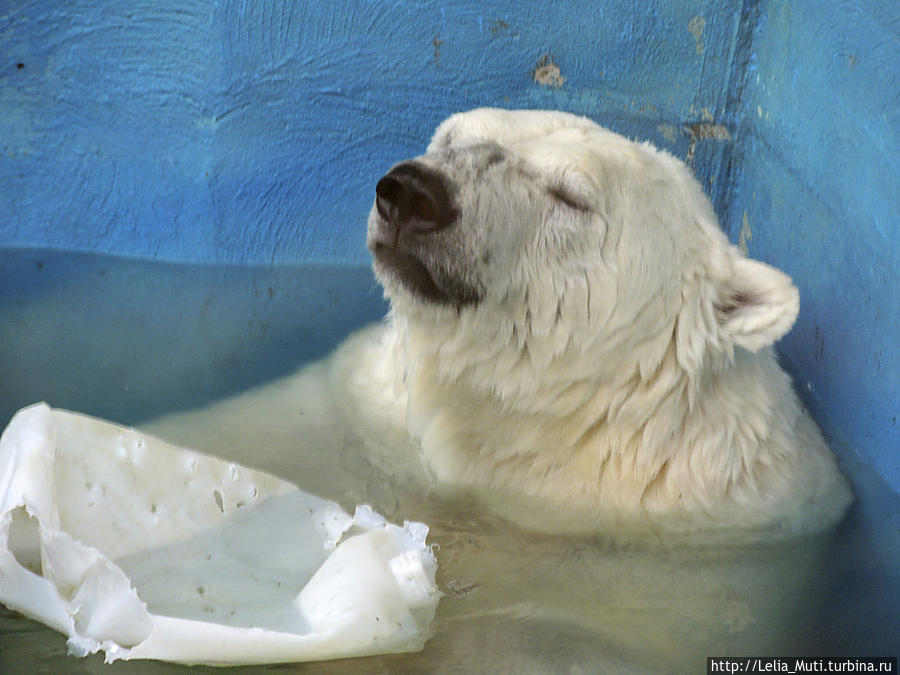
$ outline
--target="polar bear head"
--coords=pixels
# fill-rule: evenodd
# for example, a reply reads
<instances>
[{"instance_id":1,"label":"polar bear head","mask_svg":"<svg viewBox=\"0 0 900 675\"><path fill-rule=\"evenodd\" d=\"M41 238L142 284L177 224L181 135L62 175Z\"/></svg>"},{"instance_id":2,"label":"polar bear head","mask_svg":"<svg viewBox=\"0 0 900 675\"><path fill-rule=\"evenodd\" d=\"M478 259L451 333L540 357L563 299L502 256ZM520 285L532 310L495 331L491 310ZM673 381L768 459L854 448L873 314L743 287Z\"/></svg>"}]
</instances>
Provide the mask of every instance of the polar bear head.
<instances>
[{"instance_id":1,"label":"polar bear head","mask_svg":"<svg viewBox=\"0 0 900 675\"><path fill-rule=\"evenodd\" d=\"M368 245L374 256L375 271L393 305L394 315L429 332L430 347L446 356L441 368L449 378L471 371L480 388L513 397L549 378L567 380L574 371L639 368L645 375L655 370L671 345L682 368L693 372L740 347L756 352L781 337L792 325L798 312L798 293L787 276L769 266L745 258L721 233L709 201L683 163L647 144L634 143L584 118L561 112L481 109L452 116L439 126L425 155L398 164L379 181L368 227Z\"/></svg>"},{"instance_id":2,"label":"polar bear head","mask_svg":"<svg viewBox=\"0 0 900 675\"><path fill-rule=\"evenodd\" d=\"M485 488L482 494L499 495L506 514L520 520L519 497L546 504L526 525L561 515L550 527L576 531L662 517L670 531L674 518L690 531L701 521L718 532L773 528L780 532L812 530L839 517L850 494L822 437L801 410L790 382L767 347L788 331L798 314L799 294L786 274L746 257L721 232L710 203L684 164L670 155L611 132L584 118L565 113L482 109L452 116L439 126L425 154L394 166L378 183L367 236L377 276L391 302L388 348L377 366L395 374L407 428L433 475L442 483Z\"/></svg>"}]
</instances>

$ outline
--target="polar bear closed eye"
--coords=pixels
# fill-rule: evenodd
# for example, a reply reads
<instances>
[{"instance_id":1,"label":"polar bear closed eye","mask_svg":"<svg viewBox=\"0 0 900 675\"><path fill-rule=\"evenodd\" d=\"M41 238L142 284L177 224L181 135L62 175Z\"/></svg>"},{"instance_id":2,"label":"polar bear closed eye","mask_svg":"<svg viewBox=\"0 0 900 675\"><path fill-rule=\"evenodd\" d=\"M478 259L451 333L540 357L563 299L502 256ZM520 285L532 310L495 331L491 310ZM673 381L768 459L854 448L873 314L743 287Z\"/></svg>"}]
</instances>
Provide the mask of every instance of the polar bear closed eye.
<instances>
[{"instance_id":1,"label":"polar bear closed eye","mask_svg":"<svg viewBox=\"0 0 900 675\"><path fill-rule=\"evenodd\" d=\"M799 309L799 295L787 274L743 256L722 234L708 199L683 163L649 145L632 142L584 118L564 113L482 109L455 115L439 126L425 155L398 164L378 182L366 240L392 309L380 352L370 350L357 367L393 370L394 401L404 408L400 417L436 480L488 493L513 516L522 505L537 505L553 528L582 531L624 527L688 531L754 531L776 536L814 531L837 521L849 502L850 492L817 428L802 408L769 347L790 329ZM532 514L519 519L539 527Z\"/></svg>"}]
</instances>

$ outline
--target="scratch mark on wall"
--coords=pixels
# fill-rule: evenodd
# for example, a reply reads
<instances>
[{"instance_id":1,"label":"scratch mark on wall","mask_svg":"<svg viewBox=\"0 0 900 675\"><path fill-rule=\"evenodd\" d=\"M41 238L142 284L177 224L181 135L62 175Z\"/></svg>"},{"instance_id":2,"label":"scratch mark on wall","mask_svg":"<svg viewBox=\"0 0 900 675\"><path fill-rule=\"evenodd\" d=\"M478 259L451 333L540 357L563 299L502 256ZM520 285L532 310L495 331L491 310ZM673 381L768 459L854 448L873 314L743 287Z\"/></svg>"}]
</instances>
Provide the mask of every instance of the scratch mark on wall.
<instances>
[{"instance_id":1,"label":"scratch mark on wall","mask_svg":"<svg viewBox=\"0 0 900 675\"><path fill-rule=\"evenodd\" d=\"M436 70L441 68L440 64L441 46L445 43L436 35L432 41L433 51L433 56Z\"/></svg>"},{"instance_id":2,"label":"scratch mark on wall","mask_svg":"<svg viewBox=\"0 0 900 675\"><path fill-rule=\"evenodd\" d=\"M534 81L542 86L557 88L561 88L566 79L561 73L559 66L553 60L551 54L543 54L537 63L533 73Z\"/></svg>"},{"instance_id":3,"label":"scratch mark on wall","mask_svg":"<svg viewBox=\"0 0 900 675\"><path fill-rule=\"evenodd\" d=\"M816 323L814 326L814 352L816 361L821 361L824 355L825 345L824 335L821 327Z\"/></svg>"},{"instance_id":4,"label":"scratch mark on wall","mask_svg":"<svg viewBox=\"0 0 900 675\"><path fill-rule=\"evenodd\" d=\"M752 240L752 232L746 210L743 210L742 225L739 235L738 247L745 255L749 255L749 246L748 242Z\"/></svg>"}]
</instances>

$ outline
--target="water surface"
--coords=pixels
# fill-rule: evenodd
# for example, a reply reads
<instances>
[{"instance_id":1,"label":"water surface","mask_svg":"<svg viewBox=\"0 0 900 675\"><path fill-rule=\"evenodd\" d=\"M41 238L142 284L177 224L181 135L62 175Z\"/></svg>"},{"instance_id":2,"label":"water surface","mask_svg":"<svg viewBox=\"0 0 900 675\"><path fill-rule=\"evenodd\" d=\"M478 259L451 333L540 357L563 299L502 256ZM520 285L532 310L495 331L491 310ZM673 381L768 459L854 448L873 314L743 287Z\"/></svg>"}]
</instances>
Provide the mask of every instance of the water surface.
<instances>
[{"instance_id":1,"label":"water surface","mask_svg":"<svg viewBox=\"0 0 900 675\"><path fill-rule=\"evenodd\" d=\"M442 494L417 481L399 480L368 459L366 440L332 430L325 418L319 431L299 438L292 420L277 414L266 420L255 414L237 422L249 437L229 433L224 441L213 427L161 425L174 438L272 471L347 508L366 501L393 521L420 520L429 524L439 563L438 579L444 593L431 639L422 652L318 664L291 664L229 671L344 672L704 672L706 655L897 655L900 642L900 499L846 449L838 448L858 496L842 525L818 538L762 546L698 549L672 543L624 544L593 538L556 537L526 533L483 511L476 500ZM8 275L0 299L0 408L5 421L14 410L38 399L128 424L142 424L166 412L191 409L292 372L300 363L323 355L354 327L383 313L380 293L367 270L326 265L288 268L186 266L48 251L4 251L0 258ZM188 672L179 666L153 662L121 662L105 667L101 655L82 659L66 656L65 638L49 629L0 609L0 672L93 673L141 673ZM248 439L264 426L268 441L257 448ZM314 366L305 376L313 388L321 374ZM310 398L297 404L313 412L320 403Z\"/></svg>"}]
</instances>

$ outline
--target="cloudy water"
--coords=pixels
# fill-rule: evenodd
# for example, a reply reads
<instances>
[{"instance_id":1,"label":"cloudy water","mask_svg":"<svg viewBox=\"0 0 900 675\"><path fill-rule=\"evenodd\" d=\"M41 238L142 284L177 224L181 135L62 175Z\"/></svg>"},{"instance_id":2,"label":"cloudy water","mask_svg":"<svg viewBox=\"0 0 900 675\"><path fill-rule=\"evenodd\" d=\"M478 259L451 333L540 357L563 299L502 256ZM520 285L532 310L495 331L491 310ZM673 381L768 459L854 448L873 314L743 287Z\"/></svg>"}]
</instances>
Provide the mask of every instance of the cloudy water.
<instances>
[{"instance_id":1,"label":"cloudy water","mask_svg":"<svg viewBox=\"0 0 900 675\"><path fill-rule=\"evenodd\" d=\"M370 458L370 444L330 421L321 364L287 381L263 384L327 349L362 320L376 317L383 307L366 271L330 266L275 271L252 267L193 267L48 252L4 253L12 282L0 299L0 399L4 415L37 399L146 428L173 440L272 472L349 509L365 501L393 521L418 520L429 524L439 566L438 581L444 594L433 628L435 633L422 652L324 663L229 669L233 672L595 672L705 672L706 655L895 655L900 645L900 498L840 447L857 498L843 524L823 536L799 541L741 547L692 548L673 542L611 542L599 537L560 537L530 534L486 513L475 498L448 495L419 480L393 475ZM102 655L83 659L67 656L64 636L5 610L0 610L0 672L93 673L189 672L181 666L155 662L120 662L104 666ZM253 394L202 413L155 418L175 408L189 410L250 385L263 385ZM297 421L271 402L279 399L318 420L298 435Z\"/></svg>"}]
</instances>

